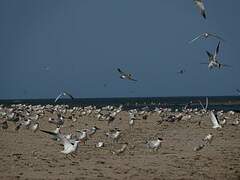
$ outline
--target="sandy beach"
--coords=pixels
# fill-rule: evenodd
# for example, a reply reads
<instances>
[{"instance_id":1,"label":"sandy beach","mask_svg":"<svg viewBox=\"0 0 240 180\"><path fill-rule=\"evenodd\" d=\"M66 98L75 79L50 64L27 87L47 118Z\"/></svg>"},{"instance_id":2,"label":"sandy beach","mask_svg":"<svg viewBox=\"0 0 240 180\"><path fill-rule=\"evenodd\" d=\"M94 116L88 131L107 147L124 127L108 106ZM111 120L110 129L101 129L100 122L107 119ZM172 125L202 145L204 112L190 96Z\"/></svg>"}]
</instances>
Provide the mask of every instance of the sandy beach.
<instances>
[{"instance_id":1,"label":"sandy beach","mask_svg":"<svg viewBox=\"0 0 240 180\"><path fill-rule=\"evenodd\" d=\"M8 129L0 129L0 179L102 179L156 179L227 179L236 180L240 179L240 125L233 125L234 121L239 117L239 113L234 113L224 112L222 117L227 117L225 124L219 129L213 129L211 121L208 113L200 115L194 112L183 113L189 118L181 118L172 122L163 119L167 115L176 115L180 112L164 112L160 114L156 112L147 112L147 119L139 115L135 121L134 127L131 129L128 124L129 116L127 111L122 111L118 114L113 122L109 124L105 121L97 119L94 113L87 115L81 115L77 112L73 114L67 111L63 114L65 122L61 130L63 134L74 133L79 129L90 128L94 126L101 128L94 135L87 140L86 144L80 144L75 157L67 156L62 153L63 147L60 143L51 139L49 134L46 134L38 130L34 133L31 129L21 128L15 132L16 125L12 122L8 121ZM55 125L48 122L49 117L56 118L56 113L43 110L43 114L38 120L41 129L52 131L56 129ZM114 143L106 137L104 133L116 127L119 128L122 133L118 143ZM163 141L158 151L152 151L147 148L145 142L150 139L156 137L161 137ZM203 143L203 138L211 132L213 136L211 143L207 143L205 147L197 152L193 149ZM126 141L128 144L126 151L118 155L112 153L121 147ZM96 148L95 144L100 141L104 141L105 146L101 148ZM1 111L7 111L7 108L3 109ZM5 118L1 117L1 123Z\"/></svg>"}]
</instances>

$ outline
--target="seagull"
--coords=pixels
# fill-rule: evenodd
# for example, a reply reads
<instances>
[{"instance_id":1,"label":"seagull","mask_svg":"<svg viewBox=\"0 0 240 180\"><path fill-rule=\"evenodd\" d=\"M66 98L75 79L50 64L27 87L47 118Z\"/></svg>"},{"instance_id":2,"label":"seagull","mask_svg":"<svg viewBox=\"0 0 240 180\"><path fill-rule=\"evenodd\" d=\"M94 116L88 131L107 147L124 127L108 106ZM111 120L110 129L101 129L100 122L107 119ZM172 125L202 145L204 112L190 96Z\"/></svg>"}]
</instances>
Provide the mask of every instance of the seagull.
<instances>
[{"instance_id":1,"label":"seagull","mask_svg":"<svg viewBox=\"0 0 240 180\"><path fill-rule=\"evenodd\" d=\"M217 35L218 34L205 32L201 34L196 37L190 41L189 40L189 44L190 44L201 38L203 38L207 39L209 37L213 37L219 39L217 40L226 41L224 39Z\"/></svg>"},{"instance_id":2,"label":"seagull","mask_svg":"<svg viewBox=\"0 0 240 180\"><path fill-rule=\"evenodd\" d=\"M61 133L60 131L57 133L44 130L39 130L42 132L55 136L62 141L62 142L64 146L64 150L60 151L63 153L67 155L68 154L74 153L77 149L78 147L78 143L80 142L79 140L75 140L73 144L71 143L69 139L65 138L67 137L62 134Z\"/></svg>"},{"instance_id":3,"label":"seagull","mask_svg":"<svg viewBox=\"0 0 240 180\"><path fill-rule=\"evenodd\" d=\"M148 141L146 142L147 146L149 149L153 149L153 150L157 151L161 145L161 142L163 142L163 139L161 138L156 139L158 140L154 140Z\"/></svg>"},{"instance_id":4,"label":"seagull","mask_svg":"<svg viewBox=\"0 0 240 180\"><path fill-rule=\"evenodd\" d=\"M73 101L74 97L70 94L65 91L61 93L56 97L56 98L54 102L56 103L61 97L66 96L70 97Z\"/></svg>"},{"instance_id":5,"label":"seagull","mask_svg":"<svg viewBox=\"0 0 240 180\"><path fill-rule=\"evenodd\" d=\"M216 129L217 128L221 128L221 125L220 125L218 120L214 113L212 112L214 111L210 111L210 116L213 126L212 128Z\"/></svg>"},{"instance_id":6,"label":"seagull","mask_svg":"<svg viewBox=\"0 0 240 180\"><path fill-rule=\"evenodd\" d=\"M218 59L217 58L218 52L219 54L220 41L219 41L214 53L215 54L212 54L208 51L206 51L206 52L208 56L208 61L210 62L206 63L200 63L203 64L207 64L209 69L211 69L215 67L221 69L219 68L226 67L231 67L231 66L224 64L220 63Z\"/></svg>"},{"instance_id":7,"label":"seagull","mask_svg":"<svg viewBox=\"0 0 240 180\"><path fill-rule=\"evenodd\" d=\"M200 11L201 15L205 18L203 19L206 19L206 13L204 5L203 0L194 0L195 3L197 7Z\"/></svg>"},{"instance_id":8,"label":"seagull","mask_svg":"<svg viewBox=\"0 0 240 180\"><path fill-rule=\"evenodd\" d=\"M138 81L132 78L132 74L129 74L124 72L119 68L117 69L120 74L120 78L123 79L134 81Z\"/></svg>"}]
</instances>

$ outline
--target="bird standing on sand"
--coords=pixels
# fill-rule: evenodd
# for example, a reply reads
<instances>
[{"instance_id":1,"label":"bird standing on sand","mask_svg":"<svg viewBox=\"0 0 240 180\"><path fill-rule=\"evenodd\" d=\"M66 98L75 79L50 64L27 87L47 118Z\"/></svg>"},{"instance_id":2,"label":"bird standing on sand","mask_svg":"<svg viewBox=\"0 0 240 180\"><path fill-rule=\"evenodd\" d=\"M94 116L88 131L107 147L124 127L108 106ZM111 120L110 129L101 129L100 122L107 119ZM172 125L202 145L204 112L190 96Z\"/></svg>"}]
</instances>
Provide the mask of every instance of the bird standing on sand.
<instances>
[{"instance_id":1,"label":"bird standing on sand","mask_svg":"<svg viewBox=\"0 0 240 180\"><path fill-rule=\"evenodd\" d=\"M163 141L163 139L161 138L157 138L157 140L155 140L147 141L146 144L149 149L152 149L156 151L160 148L161 144Z\"/></svg>"},{"instance_id":2,"label":"bird standing on sand","mask_svg":"<svg viewBox=\"0 0 240 180\"><path fill-rule=\"evenodd\" d=\"M117 69L120 74L120 78L123 79L134 81L138 81L132 78L132 74L123 72L119 67L118 69Z\"/></svg>"},{"instance_id":3,"label":"bird standing on sand","mask_svg":"<svg viewBox=\"0 0 240 180\"><path fill-rule=\"evenodd\" d=\"M205 18L203 19L206 19L206 12L205 7L203 1L204 0L194 0L194 2L199 10L200 10L201 15Z\"/></svg>"}]
</instances>

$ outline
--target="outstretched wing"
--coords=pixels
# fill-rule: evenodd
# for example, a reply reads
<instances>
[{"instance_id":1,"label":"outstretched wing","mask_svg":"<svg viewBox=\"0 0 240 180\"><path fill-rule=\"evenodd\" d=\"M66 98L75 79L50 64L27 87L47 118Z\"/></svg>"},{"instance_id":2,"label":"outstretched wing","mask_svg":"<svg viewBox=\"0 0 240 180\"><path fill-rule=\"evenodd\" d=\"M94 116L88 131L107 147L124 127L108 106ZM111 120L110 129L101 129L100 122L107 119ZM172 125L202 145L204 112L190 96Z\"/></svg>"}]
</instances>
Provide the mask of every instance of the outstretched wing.
<instances>
[{"instance_id":1,"label":"outstretched wing","mask_svg":"<svg viewBox=\"0 0 240 180\"><path fill-rule=\"evenodd\" d=\"M200 35L199 35L187 43L189 43L190 44L197 40L204 35L202 34Z\"/></svg>"},{"instance_id":2,"label":"outstretched wing","mask_svg":"<svg viewBox=\"0 0 240 180\"><path fill-rule=\"evenodd\" d=\"M119 68L117 68L118 72L122 75L127 75Z\"/></svg>"},{"instance_id":3,"label":"outstretched wing","mask_svg":"<svg viewBox=\"0 0 240 180\"><path fill-rule=\"evenodd\" d=\"M220 43L220 41L219 41L214 54L214 59L215 59L219 51Z\"/></svg>"},{"instance_id":4,"label":"outstretched wing","mask_svg":"<svg viewBox=\"0 0 240 180\"><path fill-rule=\"evenodd\" d=\"M221 125L219 123L217 118L213 112L211 110L210 115L210 116L213 126L214 129L219 128L221 128Z\"/></svg>"},{"instance_id":5,"label":"outstretched wing","mask_svg":"<svg viewBox=\"0 0 240 180\"><path fill-rule=\"evenodd\" d=\"M208 35L216 38L224 42L225 40L221 37L216 34L212 33L208 33Z\"/></svg>"},{"instance_id":6,"label":"outstretched wing","mask_svg":"<svg viewBox=\"0 0 240 180\"><path fill-rule=\"evenodd\" d=\"M74 99L74 97L70 94L68 92L64 91L64 93L72 99Z\"/></svg>"},{"instance_id":7,"label":"outstretched wing","mask_svg":"<svg viewBox=\"0 0 240 180\"><path fill-rule=\"evenodd\" d=\"M54 102L56 103L63 95L63 93L62 93L60 94L56 97L56 98Z\"/></svg>"}]
</instances>

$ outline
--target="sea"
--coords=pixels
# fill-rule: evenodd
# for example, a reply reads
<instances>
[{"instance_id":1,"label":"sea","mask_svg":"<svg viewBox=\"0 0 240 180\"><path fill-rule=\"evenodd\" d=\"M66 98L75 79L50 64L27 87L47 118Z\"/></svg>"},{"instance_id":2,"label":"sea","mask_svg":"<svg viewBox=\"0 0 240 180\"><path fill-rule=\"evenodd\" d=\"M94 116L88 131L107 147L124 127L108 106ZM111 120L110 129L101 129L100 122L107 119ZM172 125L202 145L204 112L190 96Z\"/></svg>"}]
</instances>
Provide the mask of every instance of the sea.
<instances>
[{"instance_id":1,"label":"sea","mask_svg":"<svg viewBox=\"0 0 240 180\"><path fill-rule=\"evenodd\" d=\"M53 99L20 99L0 100L0 104L5 106L9 106L13 104L42 105L53 104L51 105L62 104L69 105L70 107L77 106L85 107L90 105L98 107L102 107L108 105L117 106L123 105L123 110L149 108L147 109L151 110L157 107L160 108L170 108L173 110L177 109L180 110L184 108L187 104L191 104L190 107L193 108L201 108L200 101L205 107L206 97L204 96L191 96L193 97L187 96L189 97L128 97L106 98L78 98L72 99L60 99L56 104ZM232 111L240 112L240 96L214 96L212 97L208 97L209 102L208 105L208 109L213 110L211 109L227 111L233 110Z\"/></svg>"}]
</instances>

